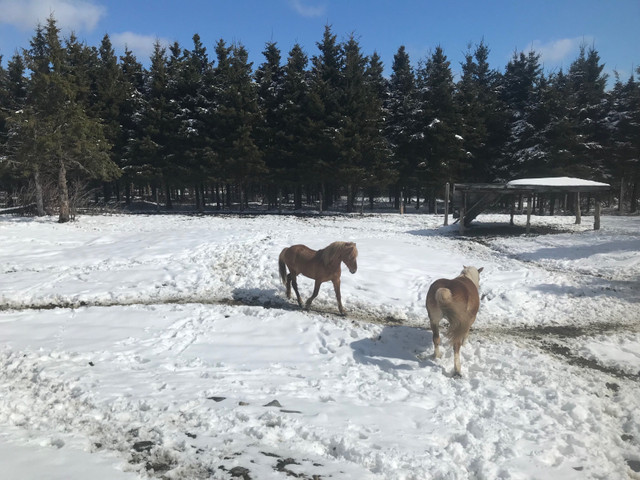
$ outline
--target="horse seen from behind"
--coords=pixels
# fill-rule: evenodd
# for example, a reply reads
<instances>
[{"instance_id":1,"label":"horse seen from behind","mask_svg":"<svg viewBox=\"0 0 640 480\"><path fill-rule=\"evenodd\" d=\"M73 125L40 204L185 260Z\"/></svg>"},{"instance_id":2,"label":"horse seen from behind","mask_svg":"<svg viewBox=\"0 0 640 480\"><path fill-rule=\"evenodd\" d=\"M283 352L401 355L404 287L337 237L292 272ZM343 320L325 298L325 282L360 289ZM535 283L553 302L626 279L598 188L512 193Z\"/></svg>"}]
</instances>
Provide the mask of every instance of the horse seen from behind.
<instances>
[{"instance_id":1,"label":"horse seen from behind","mask_svg":"<svg viewBox=\"0 0 640 480\"><path fill-rule=\"evenodd\" d=\"M476 318L480 302L478 290L479 286L479 273L484 269L468 266L464 266L460 275L453 279L438 279L432 283L427 293L426 306L433 335L434 355L437 358L441 356L440 349L439 323L442 318L446 318L449 322L447 336L453 345L455 374L461 376L460 349L469 334L470 329Z\"/></svg>"},{"instance_id":2,"label":"horse seen from behind","mask_svg":"<svg viewBox=\"0 0 640 480\"><path fill-rule=\"evenodd\" d=\"M283 249L279 256L279 271L281 280L286 287L287 298L291 298L291 286L293 286L299 306L303 307L302 300L298 291L297 276L301 274L315 281L314 291L311 297L306 301L305 308L309 308L313 300L317 297L321 284L327 281L332 281L339 309L341 315L345 314L341 299L340 285L341 265L343 261L353 275L357 270L357 260L358 251L354 242L336 241L324 248L316 251L302 244L294 245Z\"/></svg>"}]
</instances>

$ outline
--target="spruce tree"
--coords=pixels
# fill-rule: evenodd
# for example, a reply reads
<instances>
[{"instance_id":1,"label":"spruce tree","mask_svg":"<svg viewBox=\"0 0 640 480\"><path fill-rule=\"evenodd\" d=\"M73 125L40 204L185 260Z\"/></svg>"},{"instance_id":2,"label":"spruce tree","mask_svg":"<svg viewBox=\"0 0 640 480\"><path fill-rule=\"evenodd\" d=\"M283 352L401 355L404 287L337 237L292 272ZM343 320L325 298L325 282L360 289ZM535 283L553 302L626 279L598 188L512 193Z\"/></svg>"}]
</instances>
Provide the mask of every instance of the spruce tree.
<instances>
[{"instance_id":1,"label":"spruce tree","mask_svg":"<svg viewBox=\"0 0 640 480\"><path fill-rule=\"evenodd\" d=\"M605 179L608 172L607 157L609 156L607 147L608 135L606 124L607 97L605 91L607 75L603 74L604 64L601 64L598 52L593 48L587 49L583 44L578 57L571 65L567 77L569 91L570 113L570 118L575 128L573 147L571 151L573 158L571 166L575 176L592 179Z\"/></svg>"},{"instance_id":2,"label":"spruce tree","mask_svg":"<svg viewBox=\"0 0 640 480\"><path fill-rule=\"evenodd\" d=\"M125 155L125 144L122 140L121 110L126 99L125 95L127 91L117 59L109 37L105 35L102 40L99 48L95 69L95 77L92 90L93 90L92 109L96 118L100 119L104 128L104 134L107 140L112 146L110 153L111 161L120 167L122 166L122 159ZM111 183L104 183L104 200L109 202L111 193Z\"/></svg>"},{"instance_id":3,"label":"spruce tree","mask_svg":"<svg viewBox=\"0 0 640 480\"><path fill-rule=\"evenodd\" d=\"M275 205L278 200L278 179L284 175L285 162L284 139L286 135L284 121L284 69L281 64L281 54L275 42L268 42L263 53L265 60L255 72L255 77L260 115L259 121L256 127L256 141L258 146L263 153L265 164L269 172L268 187L269 206Z\"/></svg>"},{"instance_id":4,"label":"spruce tree","mask_svg":"<svg viewBox=\"0 0 640 480\"><path fill-rule=\"evenodd\" d=\"M309 99L309 86L307 68L308 58L299 44L295 44L289 53L284 70L282 109L283 132L282 145L282 153L283 157L282 168L277 175L294 191L294 207L297 211L302 208L302 190L305 183L314 180L308 176L308 166L314 157L311 150L310 144L307 140L310 136Z\"/></svg>"},{"instance_id":5,"label":"spruce tree","mask_svg":"<svg viewBox=\"0 0 640 480\"><path fill-rule=\"evenodd\" d=\"M439 45L434 52L421 67L418 71L417 83L422 116L422 138L420 155L421 161L416 170L421 183L427 186L429 192L430 206L431 212L435 207L435 196L447 181L456 181L459 177L459 164L464 152L463 148L462 123L457 110L454 95L455 87L449 61Z\"/></svg>"},{"instance_id":6,"label":"spruce tree","mask_svg":"<svg viewBox=\"0 0 640 480\"><path fill-rule=\"evenodd\" d=\"M179 131L185 141L183 159L187 182L192 185L196 194L196 208L204 211L205 201L205 184L215 171L215 155L211 147L211 133L207 127L209 112L214 109L212 78L212 64L198 34L194 34L193 39L193 48L189 51L185 51L182 69L179 81L179 100L181 108Z\"/></svg>"},{"instance_id":7,"label":"spruce tree","mask_svg":"<svg viewBox=\"0 0 640 480\"><path fill-rule=\"evenodd\" d=\"M252 80L251 63L249 63L246 49L240 44L228 48L221 39L216 48L218 63L214 78L217 90L217 120L219 127L217 131L217 150L221 158L224 178L239 188L240 209L244 209L248 202L247 191L251 181L258 181L267 172L262 155L256 145L254 137L259 115L256 87Z\"/></svg>"},{"instance_id":8,"label":"spruce tree","mask_svg":"<svg viewBox=\"0 0 640 480\"><path fill-rule=\"evenodd\" d=\"M501 98L507 106L509 117L508 121L509 135L504 147L502 155L494 173L495 177L500 181L506 181L523 176L540 169L540 163L545 161L545 155L540 149L534 137L535 128L531 116L540 98L540 87L542 79L542 69L539 62L540 55L532 51L526 54L522 52L514 53L505 70L503 81Z\"/></svg>"},{"instance_id":9,"label":"spruce tree","mask_svg":"<svg viewBox=\"0 0 640 480\"><path fill-rule=\"evenodd\" d=\"M384 131L385 123L385 117L384 102L388 93L388 82L383 76L384 67L379 56L375 51L370 59L365 72L365 79L366 97L365 104L366 112L365 116L366 120L362 128L364 140L362 146L363 151L362 155L365 160L365 175L364 184L369 196L370 209L374 208L374 196L379 192L381 188L395 183L397 179L397 173L393 168L389 161L391 153Z\"/></svg>"},{"instance_id":10,"label":"spruce tree","mask_svg":"<svg viewBox=\"0 0 640 480\"><path fill-rule=\"evenodd\" d=\"M385 133L389 143L393 168L398 172L398 180L395 186L395 207L400 209L401 193L409 189L417 186L416 169L419 162L419 147L420 133L418 124L419 116L419 108L416 96L416 79L409 57L404 46L401 46L394 56L389 84L389 93L385 107L387 114L387 119L385 127Z\"/></svg>"},{"instance_id":11,"label":"spruce tree","mask_svg":"<svg viewBox=\"0 0 640 480\"><path fill-rule=\"evenodd\" d=\"M24 170L33 173L37 194L42 181L40 175L56 175L59 221L63 224L71 219L73 206L70 202L68 178L81 180L92 179L109 180L118 176L119 170L108 157L109 145L104 136L102 123L86 114L89 83L86 72L91 71L91 51L78 43L73 36L67 41L68 50L62 47L55 19L51 15L45 28L39 26L31 43L32 47L27 53L27 64L31 72L31 82L25 109L14 118L16 129L15 157L23 162Z\"/></svg>"},{"instance_id":12,"label":"spruce tree","mask_svg":"<svg viewBox=\"0 0 640 480\"><path fill-rule=\"evenodd\" d=\"M611 140L611 156L609 168L612 176L620 185L621 198L619 198L619 208L621 211L625 196L630 199L630 211L634 213L638 210L638 199L640 192L640 85L632 74L625 83L616 75L616 81L610 94L609 111L607 117L607 127ZM629 195L624 195L626 190ZM640 76L640 67L638 72Z\"/></svg>"},{"instance_id":13,"label":"spruce tree","mask_svg":"<svg viewBox=\"0 0 640 480\"><path fill-rule=\"evenodd\" d=\"M169 170L170 155L169 146L173 119L169 105L167 64L166 49L157 41L154 46L150 67L146 75L144 90L144 102L141 114L141 137L137 154L135 168L137 173L151 183L154 192L156 207L159 208L159 189L165 186L165 191L169 194L169 187L166 176ZM171 208L171 197L166 195L166 207Z\"/></svg>"},{"instance_id":14,"label":"spruce tree","mask_svg":"<svg viewBox=\"0 0 640 480\"><path fill-rule=\"evenodd\" d=\"M118 164L123 171L122 181L125 191L125 203L130 206L132 195L131 187L133 182L140 177L139 163L143 134L143 125L142 120L144 109L144 82L145 78L143 68L131 51L126 47L124 55L120 57L119 67L121 74L121 92L123 100L120 106L118 118L120 127L119 134L114 149L119 153Z\"/></svg>"},{"instance_id":15,"label":"spruce tree","mask_svg":"<svg viewBox=\"0 0 640 480\"><path fill-rule=\"evenodd\" d=\"M347 211L351 213L354 209L354 200L358 188L364 185L367 171L366 158L364 154L364 148L367 141L366 135L370 133L366 128L370 112L368 103L371 99L366 81L366 68L369 60L363 55L356 39L351 35L343 47L344 56L343 79L342 98L340 102L342 106L342 117L336 139L339 156L338 172L347 187Z\"/></svg>"},{"instance_id":16,"label":"spruce tree","mask_svg":"<svg viewBox=\"0 0 640 480\"><path fill-rule=\"evenodd\" d=\"M488 182L493 180L491 173L499 156L505 139L506 125L505 105L499 100L498 95L500 88L500 74L489 67L488 58L490 50L483 40L473 51L466 51L465 60L461 65L462 73L457 85L456 97L458 110L462 121L462 132L464 151L464 155L460 160L459 179L464 182Z\"/></svg>"},{"instance_id":17,"label":"spruce tree","mask_svg":"<svg viewBox=\"0 0 640 480\"><path fill-rule=\"evenodd\" d=\"M343 125L343 107L341 103L343 85L342 80L343 60L342 49L328 24L325 28L322 41L317 43L319 53L313 57L311 63L309 103L310 130L308 139L309 143L309 153L315 156L308 170L308 174L316 179L321 197L320 205L321 211L333 204L333 198L338 186L338 180L335 175L338 168L339 157L340 153L338 140L338 136Z\"/></svg>"}]
</instances>

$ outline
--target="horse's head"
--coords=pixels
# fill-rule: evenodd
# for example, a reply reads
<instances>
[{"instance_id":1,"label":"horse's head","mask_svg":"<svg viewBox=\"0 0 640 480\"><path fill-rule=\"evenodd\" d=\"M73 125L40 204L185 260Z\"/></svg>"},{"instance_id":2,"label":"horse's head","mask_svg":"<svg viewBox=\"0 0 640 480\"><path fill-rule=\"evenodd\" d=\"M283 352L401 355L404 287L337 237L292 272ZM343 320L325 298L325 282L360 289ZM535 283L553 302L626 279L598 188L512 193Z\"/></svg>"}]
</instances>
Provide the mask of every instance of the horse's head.
<instances>
[{"instance_id":1,"label":"horse's head","mask_svg":"<svg viewBox=\"0 0 640 480\"><path fill-rule=\"evenodd\" d=\"M463 266L463 271L462 269L461 275L469 279L479 288L479 274L483 271L483 267L478 268L471 266Z\"/></svg>"},{"instance_id":2,"label":"horse's head","mask_svg":"<svg viewBox=\"0 0 640 480\"><path fill-rule=\"evenodd\" d=\"M354 242L346 242L344 245L344 251L342 256L342 260L347 266L349 270L352 274L356 273L357 269L357 259L358 251Z\"/></svg>"}]
</instances>

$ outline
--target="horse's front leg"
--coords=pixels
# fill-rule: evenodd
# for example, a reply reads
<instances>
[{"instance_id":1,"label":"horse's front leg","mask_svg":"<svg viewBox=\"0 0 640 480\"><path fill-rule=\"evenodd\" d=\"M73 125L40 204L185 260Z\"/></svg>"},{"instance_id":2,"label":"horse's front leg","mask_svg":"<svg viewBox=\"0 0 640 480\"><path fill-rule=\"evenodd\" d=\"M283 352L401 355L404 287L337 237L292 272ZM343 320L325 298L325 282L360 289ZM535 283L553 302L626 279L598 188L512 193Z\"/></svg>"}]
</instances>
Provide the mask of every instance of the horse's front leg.
<instances>
[{"instance_id":1,"label":"horse's front leg","mask_svg":"<svg viewBox=\"0 0 640 480\"><path fill-rule=\"evenodd\" d=\"M310 309L309 308L312 302L317 296L322 282L319 280L315 280L315 283L313 292L311 297L307 300L306 305L306 309Z\"/></svg>"},{"instance_id":2,"label":"horse's front leg","mask_svg":"<svg viewBox=\"0 0 640 480\"><path fill-rule=\"evenodd\" d=\"M337 278L332 280L336 297L339 309L341 315L345 315L345 314L341 300L340 282L340 278L339 277Z\"/></svg>"},{"instance_id":3,"label":"horse's front leg","mask_svg":"<svg viewBox=\"0 0 640 480\"><path fill-rule=\"evenodd\" d=\"M299 306L302 307L302 301L301 297L299 293L297 282L297 275L290 274L291 279L291 283L295 292Z\"/></svg>"}]
</instances>

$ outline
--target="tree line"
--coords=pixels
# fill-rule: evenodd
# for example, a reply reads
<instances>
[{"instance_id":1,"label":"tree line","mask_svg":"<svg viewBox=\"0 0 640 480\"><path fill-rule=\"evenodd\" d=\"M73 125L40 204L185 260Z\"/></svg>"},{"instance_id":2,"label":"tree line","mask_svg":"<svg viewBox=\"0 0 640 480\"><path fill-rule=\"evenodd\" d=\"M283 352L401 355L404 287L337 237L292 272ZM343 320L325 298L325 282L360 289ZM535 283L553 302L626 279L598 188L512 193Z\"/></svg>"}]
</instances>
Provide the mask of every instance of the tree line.
<instances>
[{"instance_id":1,"label":"tree line","mask_svg":"<svg viewBox=\"0 0 640 480\"><path fill-rule=\"evenodd\" d=\"M298 210L307 202L328 209L339 196L346 199L346 211L354 211L356 199L389 195L396 207L412 198L425 201L432 210L446 182L490 182L537 176L572 176L605 181L622 189L635 212L640 194L640 85L632 74L626 81L616 76L613 88L607 91L607 76L596 48L583 45L567 71L545 73L536 52L515 52L502 73L488 65L489 47L483 42L468 49L457 80L441 46L414 66L402 45L394 56L390 77L385 79L379 54L365 55L353 34L341 43L328 25L311 58L298 43L284 57L275 42L265 43L264 61L254 69L244 45L217 41L212 57L196 33L189 49L175 43L166 48L157 42L146 69L128 49L118 59L107 34L98 47L88 46L72 34L62 40L54 17L36 28L28 49L15 53L4 68L0 56L0 190L12 200L21 191L20 203L33 204L38 215L55 211L63 223L73 216L73 205L87 194L87 188L100 188L99 201L129 203L143 196L172 209L173 203L187 199L200 211L207 206L244 208L257 196L274 209L287 200Z\"/></svg>"}]
</instances>

